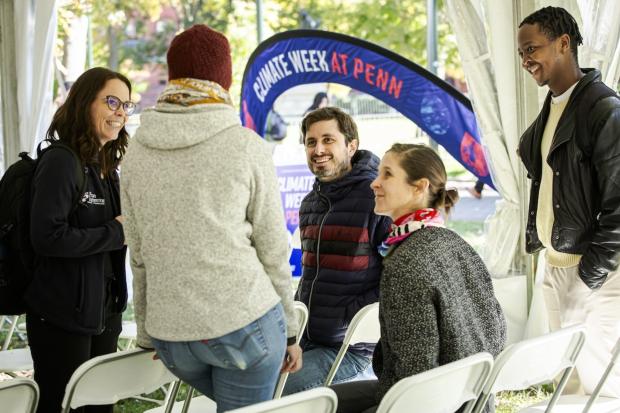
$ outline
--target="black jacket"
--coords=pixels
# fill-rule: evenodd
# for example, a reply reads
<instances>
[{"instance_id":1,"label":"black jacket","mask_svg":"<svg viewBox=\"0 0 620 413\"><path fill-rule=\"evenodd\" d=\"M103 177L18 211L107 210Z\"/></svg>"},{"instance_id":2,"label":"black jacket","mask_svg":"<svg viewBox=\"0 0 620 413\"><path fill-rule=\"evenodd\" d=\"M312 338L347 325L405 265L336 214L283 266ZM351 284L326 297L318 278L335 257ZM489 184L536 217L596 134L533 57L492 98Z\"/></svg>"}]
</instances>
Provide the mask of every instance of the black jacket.
<instances>
[{"instance_id":1,"label":"black jacket","mask_svg":"<svg viewBox=\"0 0 620 413\"><path fill-rule=\"evenodd\" d=\"M85 191L78 205L74 208L78 186L76 174L76 158L66 150L50 149L39 161L34 175L31 208L31 241L37 255L33 278L25 296L30 312L39 315L51 323L66 330L89 335L99 334L105 329L103 324L105 297L104 252L110 252L111 264L115 279L112 283L112 293L116 311L121 312L125 309L127 298L125 271L125 253L124 238L122 225L114 219L109 219L104 212L106 203L111 203L114 217L120 215L119 181L116 173L109 178L111 199L105 199L102 181L97 175L100 171L96 166L85 166Z\"/></svg>"},{"instance_id":2,"label":"black jacket","mask_svg":"<svg viewBox=\"0 0 620 413\"><path fill-rule=\"evenodd\" d=\"M584 69L585 76L581 79L573 91L556 129L549 154L546 160L554 173L553 190L553 209L555 217L551 237L552 247L559 252L584 255L579 264L579 275L585 284L592 289L599 288L604 282L608 273L617 269L620 250L620 100L617 95L602 99L589 111L587 136L580 136L576 123L577 111L582 109L579 104L595 82L600 82L600 71ZM550 108L550 93L538 117L522 136L519 145L519 154L532 181L528 222L526 230L526 250L531 253L543 248L537 234L536 219L539 186L542 174L541 143Z\"/></svg>"},{"instance_id":3,"label":"black jacket","mask_svg":"<svg viewBox=\"0 0 620 413\"><path fill-rule=\"evenodd\" d=\"M387 235L391 219L374 215L374 194L369 185L376 176L379 158L367 151L359 150L352 159L353 169L341 179L331 182L321 182L316 180L312 191L304 198L299 211L302 248L302 276L295 298L305 303L309 310L309 319L303 340L322 345L339 348L352 318L365 305L378 301L380 276L382 269L382 258L379 254L377 248ZM370 356L374 345L361 345L351 347L355 351Z\"/></svg>"}]
</instances>

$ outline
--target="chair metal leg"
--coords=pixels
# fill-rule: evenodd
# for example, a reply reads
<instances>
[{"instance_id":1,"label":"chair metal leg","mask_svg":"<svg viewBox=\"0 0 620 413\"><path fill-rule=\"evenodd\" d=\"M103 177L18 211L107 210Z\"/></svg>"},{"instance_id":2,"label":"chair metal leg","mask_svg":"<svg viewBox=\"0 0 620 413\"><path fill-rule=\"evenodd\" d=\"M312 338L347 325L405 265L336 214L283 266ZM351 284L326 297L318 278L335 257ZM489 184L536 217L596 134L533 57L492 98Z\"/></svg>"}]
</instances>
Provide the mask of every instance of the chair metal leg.
<instances>
[{"instance_id":1,"label":"chair metal leg","mask_svg":"<svg viewBox=\"0 0 620 413\"><path fill-rule=\"evenodd\" d=\"M284 389L289 373L281 373L275 389L273 399L277 399L281 398Z\"/></svg>"},{"instance_id":2,"label":"chair metal leg","mask_svg":"<svg viewBox=\"0 0 620 413\"><path fill-rule=\"evenodd\" d=\"M164 407L165 405L164 413L171 413L181 384L181 380L176 380L169 389L164 400Z\"/></svg>"},{"instance_id":3,"label":"chair metal leg","mask_svg":"<svg viewBox=\"0 0 620 413\"><path fill-rule=\"evenodd\" d=\"M561 379L546 408L544 413L551 413L551 412L560 396L565 386L568 381L571 374L574 369L574 366L569 366L565 371L561 378Z\"/></svg>"},{"instance_id":4,"label":"chair metal leg","mask_svg":"<svg viewBox=\"0 0 620 413\"><path fill-rule=\"evenodd\" d=\"M193 387L190 386L188 390L188 393L183 405L181 413L186 413L190 410L189 409L194 392L194 391Z\"/></svg>"},{"instance_id":5,"label":"chair metal leg","mask_svg":"<svg viewBox=\"0 0 620 413\"><path fill-rule=\"evenodd\" d=\"M617 360L620 355L620 338L617 343L613 353L612 358L605 371L601 377L587 403L582 413L588 413L596 401L606 381L611 372L615 369Z\"/></svg>"},{"instance_id":6,"label":"chair metal leg","mask_svg":"<svg viewBox=\"0 0 620 413\"><path fill-rule=\"evenodd\" d=\"M10 317L2 317L5 319L10 323L10 326L2 348L2 352L3 351L7 350L10 344L12 336L15 330L19 316L12 316Z\"/></svg>"}]
</instances>

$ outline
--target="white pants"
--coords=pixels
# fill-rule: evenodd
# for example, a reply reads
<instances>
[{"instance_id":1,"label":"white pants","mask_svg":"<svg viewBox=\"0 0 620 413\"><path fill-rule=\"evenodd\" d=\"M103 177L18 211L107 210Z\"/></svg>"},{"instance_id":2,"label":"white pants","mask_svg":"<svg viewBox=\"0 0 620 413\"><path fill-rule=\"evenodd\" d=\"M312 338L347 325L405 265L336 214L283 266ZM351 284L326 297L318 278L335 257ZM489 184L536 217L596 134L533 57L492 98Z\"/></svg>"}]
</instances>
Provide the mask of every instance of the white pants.
<instances>
[{"instance_id":1,"label":"white pants","mask_svg":"<svg viewBox=\"0 0 620 413\"><path fill-rule=\"evenodd\" d=\"M580 322L586 325L586 341L576 363L576 371L583 390L587 394L591 394L608 364L611 358L612 352L620 335L620 271L610 273L602 287L597 290L590 290L578 276L578 267L559 268L546 264L543 288L551 332ZM616 368L610 375L601 393L602 396L615 397L620 397L620 368ZM567 392L576 391L574 387L567 385Z\"/></svg>"}]
</instances>

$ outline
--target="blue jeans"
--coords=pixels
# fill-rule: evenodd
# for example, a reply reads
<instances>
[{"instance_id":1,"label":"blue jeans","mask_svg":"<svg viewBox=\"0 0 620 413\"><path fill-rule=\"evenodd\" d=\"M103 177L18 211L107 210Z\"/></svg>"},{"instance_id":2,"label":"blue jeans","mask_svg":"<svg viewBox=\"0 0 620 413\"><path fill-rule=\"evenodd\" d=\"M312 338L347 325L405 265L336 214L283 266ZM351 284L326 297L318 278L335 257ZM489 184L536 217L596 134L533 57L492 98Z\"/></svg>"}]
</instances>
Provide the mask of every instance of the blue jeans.
<instances>
[{"instance_id":1,"label":"blue jeans","mask_svg":"<svg viewBox=\"0 0 620 413\"><path fill-rule=\"evenodd\" d=\"M304 348L303 357L303 366L301 370L296 373L289 375L282 395L287 395L318 387L323 386L329 372L338 353L339 349L308 343ZM371 357L367 357L348 351L343 358L332 383L333 384L359 380L365 380L375 378L372 368Z\"/></svg>"},{"instance_id":2,"label":"blue jeans","mask_svg":"<svg viewBox=\"0 0 620 413\"><path fill-rule=\"evenodd\" d=\"M272 399L286 351L286 326L282 305L278 304L260 318L246 326L221 337L207 340L176 342L153 339L156 351L161 360L172 373L217 403L217 413Z\"/></svg>"}]
</instances>

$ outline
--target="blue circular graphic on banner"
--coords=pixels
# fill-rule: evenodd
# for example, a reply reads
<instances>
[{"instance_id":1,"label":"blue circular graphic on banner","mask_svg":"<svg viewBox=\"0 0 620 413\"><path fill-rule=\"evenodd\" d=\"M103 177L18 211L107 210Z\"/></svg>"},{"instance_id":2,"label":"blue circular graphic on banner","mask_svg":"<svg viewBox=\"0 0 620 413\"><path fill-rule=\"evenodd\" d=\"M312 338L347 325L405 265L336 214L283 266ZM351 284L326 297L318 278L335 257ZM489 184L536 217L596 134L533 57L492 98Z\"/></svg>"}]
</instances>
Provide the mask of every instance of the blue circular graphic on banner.
<instances>
[{"instance_id":1,"label":"blue circular graphic on banner","mask_svg":"<svg viewBox=\"0 0 620 413\"><path fill-rule=\"evenodd\" d=\"M451 124L451 120L449 110L441 99L436 96L427 96L422 99L420 107L420 115L427 128L433 133L437 135L443 135L447 133Z\"/></svg>"}]
</instances>

